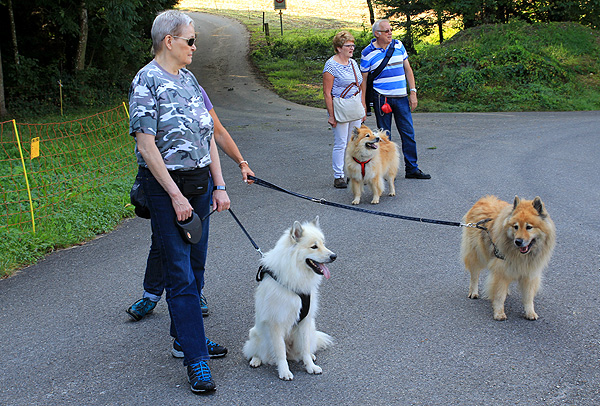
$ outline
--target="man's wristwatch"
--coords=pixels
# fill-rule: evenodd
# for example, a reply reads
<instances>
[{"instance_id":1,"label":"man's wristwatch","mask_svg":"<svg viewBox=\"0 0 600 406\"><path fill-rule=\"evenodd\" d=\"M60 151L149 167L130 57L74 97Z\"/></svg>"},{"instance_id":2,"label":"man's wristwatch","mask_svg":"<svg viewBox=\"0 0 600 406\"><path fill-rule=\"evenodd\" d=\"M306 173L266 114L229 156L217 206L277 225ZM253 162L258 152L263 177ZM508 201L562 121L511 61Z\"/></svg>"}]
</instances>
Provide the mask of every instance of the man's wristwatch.
<instances>
[{"instance_id":1,"label":"man's wristwatch","mask_svg":"<svg viewBox=\"0 0 600 406\"><path fill-rule=\"evenodd\" d=\"M226 190L226 186L224 185L216 185L213 187L213 191L220 190L226 191L224 190Z\"/></svg>"},{"instance_id":2,"label":"man's wristwatch","mask_svg":"<svg viewBox=\"0 0 600 406\"><path fill-rule=\"evenodd\" d=\"M417 89L415 88L410 88L410 91L413 92L417 93Z\"/></svg>"}]
</instances>

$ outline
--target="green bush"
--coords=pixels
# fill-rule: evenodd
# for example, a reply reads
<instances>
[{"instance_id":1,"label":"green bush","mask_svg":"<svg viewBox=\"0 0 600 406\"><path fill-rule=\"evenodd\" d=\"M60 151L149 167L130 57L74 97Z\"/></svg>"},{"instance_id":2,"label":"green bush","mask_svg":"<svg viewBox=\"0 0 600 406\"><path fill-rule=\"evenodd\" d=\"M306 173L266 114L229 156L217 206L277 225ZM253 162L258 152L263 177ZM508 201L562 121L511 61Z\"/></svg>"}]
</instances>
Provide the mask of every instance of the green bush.
<instances>
[{"instance_id":1,"label":"green bush","mask_svg":"<svg viewBox=\"0 0 600 406\"><path fill-rule=\"evenodd\" d=\"M421 111L502 111L586 109L600 109L600 99L597 95L600 90L600 36L598 32L574 23L529 24L519 21L514 21L507 24L481 26L463 31L441 45L428 47L410 59L416 76L419 92ZM586 87L591 98L581 97Z\"/></svg>"},{"instance_id":2,"label":"green bush","mask_svg":"<svg viewBox=\"0 0 600 406\"><path fill-rule=\"evenodd\" d=\"M583 110L600 109L600 32L575 23L546 23L530 24L517 20L504 24L484 25L459 32L441 45L419 44L419 54L409 56L419 90L419 111L488 111ZM333 53L331 39L338 30L317 31L303 30L272 39L269 44L262 43L263 37L253 35L254 51L252 55L253 61L280 95L294 102L323 108L322 85L322 69L325 62ZM360 60L360 52L371 40L371 31L350 30L356 38L355 59Z\"/></svg>"}]
</instances>

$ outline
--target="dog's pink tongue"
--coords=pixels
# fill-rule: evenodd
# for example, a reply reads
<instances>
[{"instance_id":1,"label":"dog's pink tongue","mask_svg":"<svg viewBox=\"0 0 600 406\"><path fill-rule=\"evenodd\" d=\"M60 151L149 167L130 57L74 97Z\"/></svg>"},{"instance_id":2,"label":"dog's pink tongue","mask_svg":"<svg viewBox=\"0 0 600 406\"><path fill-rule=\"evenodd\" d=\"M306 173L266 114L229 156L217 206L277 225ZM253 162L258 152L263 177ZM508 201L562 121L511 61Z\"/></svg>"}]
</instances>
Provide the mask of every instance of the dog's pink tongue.
<instances>
[{"instance_id":1,"label":"dog's pink tongue","mask_svg":"<svg viewBox=\"0 0 600 406\"><path fill-rule=\"evenodd\" d=\"M319 264L320 271L322 272L324 277L327 279L331 278L330 277L330 272L328 268L328 267L323 264Z\"/></svg>"}]
</instances>

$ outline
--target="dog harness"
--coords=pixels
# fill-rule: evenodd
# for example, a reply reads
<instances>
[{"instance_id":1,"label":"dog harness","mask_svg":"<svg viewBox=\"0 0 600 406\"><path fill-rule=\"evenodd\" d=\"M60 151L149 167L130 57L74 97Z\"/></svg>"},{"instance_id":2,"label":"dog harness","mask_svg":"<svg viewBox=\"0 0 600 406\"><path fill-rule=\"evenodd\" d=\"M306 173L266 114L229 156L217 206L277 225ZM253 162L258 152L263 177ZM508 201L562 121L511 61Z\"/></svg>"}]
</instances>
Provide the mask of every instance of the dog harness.
<instances>
[{"instance_id":1,"label":"dog harness","mask_svg":"<svg viewBox=\"0 0 600 406\"><path fill-rule=\"evenodd\" d=\"M365 176L365 165L370 162L371 159L370 159L366 161L360 161L353 157L354 161L361 165L361 172L363 179Z\"/></svg>"},{"instance_id":2,"label":"dog harness","mask_svg":"<svg viewBox=\"0 0 600 406\"><path fill-rule=\"evenodd\" d=\"M300 293L292 291L300 297L301 301L301 307L299 317L296 323L299 324L308 314L310 307L311 295L309 294ZM264 279L265 274L269 276L277 282L279 282L276 276L272 271L265 267L261 265L258 270L256 277L256 281L259 282Z\"/></svg>"}]
</instances>

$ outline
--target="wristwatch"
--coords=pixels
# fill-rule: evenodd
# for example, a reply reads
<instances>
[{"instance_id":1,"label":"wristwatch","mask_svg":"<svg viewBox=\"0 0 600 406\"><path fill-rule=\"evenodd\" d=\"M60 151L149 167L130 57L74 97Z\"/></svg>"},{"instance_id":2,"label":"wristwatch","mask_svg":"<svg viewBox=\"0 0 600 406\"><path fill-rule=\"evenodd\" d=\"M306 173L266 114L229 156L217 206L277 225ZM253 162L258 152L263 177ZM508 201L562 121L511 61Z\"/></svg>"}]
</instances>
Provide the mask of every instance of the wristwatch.
<instances>
[{"instance_id":1,"label":"wristwatch","mask_svg":"<svg viewBox=\"0 0 600 406\"><path fill-rule=\"evenodd\" d=\"M216 185L213 187L213 191L220 190L226 191L224 190L226 190L226 186L224 185Z\"/></svg>"},{"instance_id":2,"label":"wristwatch","mask_svg":"<svg viewBox=\"0 0 600 406\"><path fill-rule=\"evenodd\" d=\"M410 91L413 92L417 93L417 89L415 88L410 88Z\"/></svg>"}]
</instances>

